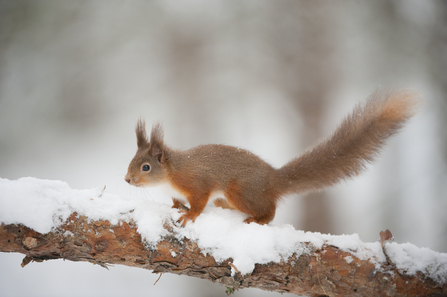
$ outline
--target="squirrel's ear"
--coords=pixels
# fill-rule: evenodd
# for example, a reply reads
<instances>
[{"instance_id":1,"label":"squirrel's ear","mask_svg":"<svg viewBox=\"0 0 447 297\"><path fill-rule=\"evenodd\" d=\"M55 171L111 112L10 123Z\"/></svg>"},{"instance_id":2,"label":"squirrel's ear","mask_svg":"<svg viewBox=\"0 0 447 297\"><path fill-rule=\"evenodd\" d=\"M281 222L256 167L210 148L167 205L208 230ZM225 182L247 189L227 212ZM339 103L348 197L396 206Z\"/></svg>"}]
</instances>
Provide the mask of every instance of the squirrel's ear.
<instances>
[{"instance_id":1,"label":"squirrel's ear","mask_svg":"<svg viewBox=\"0 0 447 297\"><path fill-rule=\"evenodd\" d=\"M160 164L164 164L164 154L163 149L159 144L155 143L156 144L151 144L151 153L153 157L155 157Z\"/></svg>"},{"instance_id":2,"label":"squirrel's ear","mask_svg":"<svg viewBox=\"0 0 447 297\"><path fill-rule=\"evenodd\" d=\"M164 149L163 136L163 131L161 123L157 122L155 122L152 128L150 140L150 149L152 156L156 157L159 163L163 164L164 162L164 154L163 147Z\"/></svg>"},{"instance_id":3,"label":"squirrel's ear","mask_svg":"<svg viewBox=\"0 0 447 297\"><path fill-rule=\"evenodd\" d=\"M136 131L137 141L137 145L139 148L145 146L147 146L148 142L148 140L145 128L145 123L143 119L139 119L137 122Z\"/></svg>"}]
</instances>

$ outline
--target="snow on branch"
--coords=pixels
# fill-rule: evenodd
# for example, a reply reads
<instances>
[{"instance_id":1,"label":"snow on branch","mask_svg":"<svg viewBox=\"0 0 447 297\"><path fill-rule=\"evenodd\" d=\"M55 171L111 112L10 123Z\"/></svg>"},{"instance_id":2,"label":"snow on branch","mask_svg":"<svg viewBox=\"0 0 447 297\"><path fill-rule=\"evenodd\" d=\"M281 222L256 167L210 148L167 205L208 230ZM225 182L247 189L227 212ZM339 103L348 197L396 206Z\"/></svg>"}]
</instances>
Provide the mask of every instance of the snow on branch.
<instances>
[{"instance_id":1,"label":"snow on branch","mask_svg":"<svg viewBox=\"0 0 447 297\"><path fill-rule=\"evenodd\" d=\"M243 223L244 215L237 212L210 207L193 222L182 228L175 223L180 215L168 205L159 204L142 199L125 199L101 190L73 190L64 182L24 178L14 181L0 179L0 252L16 252L25 254L22 267L30 262L61 258L74 261L86 261L106 267L112 263L149 269L157 273L174 273L207 279L227 287L228 292L242 288L257 287L265 290L311 296L355 295L364 296L383 296L447 294L447 255L409 244L398 244L391 241L392 236L389 231L381 234L381 241L373 243L364 243L355 235L334 236L295 230L290 225L264 226Z\"/></svg>"}]
</instances>

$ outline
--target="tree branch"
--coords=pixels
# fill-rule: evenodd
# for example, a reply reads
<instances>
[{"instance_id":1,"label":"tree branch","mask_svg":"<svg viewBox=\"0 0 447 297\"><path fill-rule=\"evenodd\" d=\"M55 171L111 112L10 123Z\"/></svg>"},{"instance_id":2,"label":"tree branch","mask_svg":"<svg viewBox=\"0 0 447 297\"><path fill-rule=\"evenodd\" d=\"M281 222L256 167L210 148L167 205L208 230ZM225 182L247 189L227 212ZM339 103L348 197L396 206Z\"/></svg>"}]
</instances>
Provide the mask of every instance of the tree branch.
<instances>
[{"instance_id":1,"label":"tree branch","mask_svg":"<svg viewBox=\"0 0 447 297\"><path fill-rule=\"evenodd\" d=\"M155 249L146 247L132 222L113 225L106 221L90 221L85 217L74 214L63 224L48 234L41 234L23 225L0 225L0 252L16 252L25 254L22 264L23 267L32 261L40 262L51 259L65 259L73 261L86 261L106 267L110 264L119 264L153 270L154 273L171 273L192 276L208 280L226 286L230 292L238 289L254 287L269 291L284 292L310 296L358 295L363 296L403 296L414 295L423 296L434 295L438 296L447 295L447 285L438 283L420 272L417 276L406 275L398 271L393 263L389 263L379 268L369 261L360 259L333 246L324 245L321 249L316 249L312 244L302 243L312 252L292 256L278 263L271 263L264 265L256 264L254 271L250 274L242 276L229 258L219 264L211 255L204 255L195 242L185 238L179 239L168 224L164 226L169 232ZM236 271L235 275L231 276L232 265ZM352 262L345 259L350 255Z\"/></svg>"}]
</instances>

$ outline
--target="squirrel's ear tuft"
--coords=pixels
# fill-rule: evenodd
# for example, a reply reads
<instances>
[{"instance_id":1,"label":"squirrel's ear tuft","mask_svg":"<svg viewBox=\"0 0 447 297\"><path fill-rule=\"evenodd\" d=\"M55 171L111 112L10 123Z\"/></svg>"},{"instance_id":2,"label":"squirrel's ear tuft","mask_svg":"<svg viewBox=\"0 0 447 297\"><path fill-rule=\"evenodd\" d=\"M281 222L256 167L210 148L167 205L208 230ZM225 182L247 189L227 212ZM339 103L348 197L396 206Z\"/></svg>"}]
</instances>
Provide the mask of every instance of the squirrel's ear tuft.
<instances>
[{"instance_id":1,"label":"squirrel's ear tuft","mask_svg":"<svg viewBox=\"0 0 447 297\"><path fill-rule=\"evenodd\" d=\"M158 144L161 146L163 146L163 131L162 124L159 122L155 122L153 125L150 138L150 143L153 144Z\"/></svg>"},{"instance_id":2,"label":"squirrel's ear tuft","mask_svg":"<svg viewBox=\"0 0 447 297\"><path fill-rule=\"evenodd\" d=\"M158 162L163 164L164 157L164 153L163 151L164 147L163 136L163 131L161 123L157 122L153 125L150 138L150 149L152 156L156 157L158 161Z\"/></svg>"},{"instance_id":3,"label":"squirrel's ear tuft","mask_svg":"<svg viewBox=\"0 0 447 297\"><path fill-rule=\"evenodd\" d=\"M140 118L137 122L136 128L137 144L138 148L143 147L148 145L148 140L145 128L145 122L144 120Z\"/></svg>"}]
</instances>

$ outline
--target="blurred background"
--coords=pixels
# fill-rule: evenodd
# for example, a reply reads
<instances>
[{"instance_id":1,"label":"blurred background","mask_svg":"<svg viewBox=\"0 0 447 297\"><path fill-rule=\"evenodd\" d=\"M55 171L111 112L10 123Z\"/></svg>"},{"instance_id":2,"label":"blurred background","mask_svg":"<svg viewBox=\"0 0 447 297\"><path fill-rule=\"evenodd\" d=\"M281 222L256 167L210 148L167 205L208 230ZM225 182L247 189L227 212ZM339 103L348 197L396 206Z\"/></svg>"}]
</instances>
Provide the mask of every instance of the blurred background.
<instances>
[{"instance_id":1,"label":"blurred background","mask_svg":"<svg viewBox=\"0 0 447 297\"><path fill-rule=\"evenodd\" d=\"M407 242L447 253L447 1L272 1L260 0L116 1L0 0L0 177L10 179L28 176L67 181L72 188L101 188L106 184L108 191L125 196L144 195L157 200L157 195L131 189L123 180L128 164L136 150L134 127L138 117L144 117L149 125L156 120L164 121L166 143L176 148L185 148L208 143L221 143L249 149L277 168L332 131L357 102L363 100L378 87L407 87L421 92L424 103L416 117L400 133L389 142L379 160L362 176L320 193L284 199L272 224L293 224L297 229L337 234L357 233L364 242L376 242L380 231L390 228L397 242ZM166 274L153 286L158 277L147 270L115 266L108 271L98 266L57 260L20 267L23 255L0 253L0 296L225 296L225 288L202 280ZM254 290L241 290L237 296L279 296L279 294Z\"/></svg>"}]
</instances>

